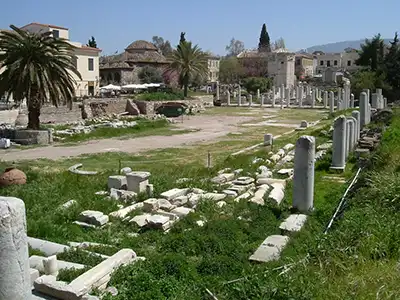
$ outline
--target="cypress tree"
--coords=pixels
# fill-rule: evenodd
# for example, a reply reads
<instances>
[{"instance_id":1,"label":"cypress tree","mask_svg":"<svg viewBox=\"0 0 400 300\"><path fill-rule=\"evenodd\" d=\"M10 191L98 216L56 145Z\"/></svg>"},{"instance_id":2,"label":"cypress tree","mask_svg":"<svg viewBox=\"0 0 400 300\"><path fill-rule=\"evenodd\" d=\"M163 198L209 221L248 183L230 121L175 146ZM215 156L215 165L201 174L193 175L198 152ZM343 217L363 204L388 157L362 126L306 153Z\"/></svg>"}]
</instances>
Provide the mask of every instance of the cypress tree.
<instances>
[{"instance_id":1,"label":"cypress tree","mask_svg":"<svg viewBox=\"0 0 400 300\"><path fill-rule=\"evenodd\" d=\"M259 52L271 52L270 38L267 30L265 22L262 27L261 33L260 36L258 48Z\"/></svg>"}]
</instances>

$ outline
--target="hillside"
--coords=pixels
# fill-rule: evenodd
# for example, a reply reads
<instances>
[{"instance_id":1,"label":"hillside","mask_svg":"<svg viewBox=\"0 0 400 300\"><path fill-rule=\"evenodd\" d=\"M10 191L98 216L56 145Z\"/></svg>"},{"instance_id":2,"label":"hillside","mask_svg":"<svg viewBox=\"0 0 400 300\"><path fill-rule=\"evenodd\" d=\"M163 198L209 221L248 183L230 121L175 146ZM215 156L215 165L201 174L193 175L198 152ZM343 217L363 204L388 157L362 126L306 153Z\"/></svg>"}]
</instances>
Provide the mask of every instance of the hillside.
<instances>
[{"instance_id":1,"label":"hillside","mask_svg":"<svg viewBox=\"0 0 400 300\"><path fill-rule=\"evenodd\" d=\"M365 39L361 39L359 40L349 41L345 41L320 45L313 46L306 49L306 52L311 53L315 51L322 51L326 53L339 52L341 52L348 47L356 49L360 49L360 45L364 43ZM389 43L390 39L384 39L385 43Z\"/></svg>"}]
</instances>

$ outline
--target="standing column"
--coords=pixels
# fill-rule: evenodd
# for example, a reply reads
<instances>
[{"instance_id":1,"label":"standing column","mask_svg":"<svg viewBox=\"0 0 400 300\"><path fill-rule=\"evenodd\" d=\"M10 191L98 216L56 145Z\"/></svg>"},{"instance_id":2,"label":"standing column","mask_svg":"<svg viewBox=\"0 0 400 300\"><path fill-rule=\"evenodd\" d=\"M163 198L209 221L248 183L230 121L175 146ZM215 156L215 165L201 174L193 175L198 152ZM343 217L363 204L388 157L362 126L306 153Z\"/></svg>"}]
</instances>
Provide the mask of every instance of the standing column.
<instances>
[{"instance_id":1,"label":"standing column","mask_svg":"<svg viewBox=\"0 0 400 300\"><path fill-rule=\"evenodd\" d=\"M311 91L311 108L314 108L315 104L316 96L316 91L315 89Z\"/></svg>"},{"instance_id":2,"label":"standing column","mask_svg":"<svg viewBox=\"0 0 400 300\"><path fill-rule=\"evenodd\" d=\"M332 162L331 169L344 170L345 166L346 146L346 118L343 114L335 119L333 125L334 129L333 136L333 143Z\"/></svg>"},{"instance_id":3,"label":"standing column","mask_svg":"<svg viewBox=\"0 0 400 300\"><path fill-rule=\"evenodd\" d=\"M324 109L326 109L328 105L328 92L326 91L324 91L323 96L323 103Z\"/></svg>"},{"instance_id":4,"label":"standing column","mask_svg":"<svg viewBox=\"0 0 400 300\"><path fill-rule=\"evenodd\" d=\"M354 133L354 127L353 121L347 118L346 119L346 154L345 158L347 162L347 160L352 149L352 144L353 138L352 134Z\"/></svg>"},{"instance_id":5,"label":"standing column","mask_svg":"<svg viewBox=\"0 0 400 300\"><path fill-rule=\"evenodd\" d=\"M296 86L296 103L297 103L301 102L299 100L300 91L300 87L298 86Z\"/></svg>"},{"instance_id":6,"label":"standing column","mask_svg":"<svg viewBox=\"0 0 400 300\"><path fill-rule=\"evenodd\" d=\"M216 85L216 100L219 101L220 99L220 90L219 83L217 80Z\"/></svg>"},{"instance_id":7,"label":"standing column","mask_svg":"<svg viewBox=\"0 0 400 300\"><path fill-rule=\"evenodd\" d=\"M238 93L238 106L241 106L241 88L239 84Z\"/></svg>"},{"instance_id":8,"label":"standing column","mask_svg":"<svg viewBox=\"0 0 400 300\"><path fill-rule=\"evenodd\" d=\"M296 143L294 163L293 192L293 207L302 212L308 212L313 209L314 183L314 175L315 153L315 137L311 136L301 136Z\"/></svg>"},{"instance_id":9,"label":"standing column","mask_svg":"<svg viewBox=\"0 0 400 300\"><path fill-rule=\"evenodd\" d=\"M363 89L362 91L366 93L367 95L367 100L369 104L370 101L370 90L368 89Z\"/></svg>"},{"instance_id":10,"label":"standing column","mask_svg":"<svg viewBox=\"0 0 400 300\"><path fill-rule=\"evenodd\" d=\"M330 98L329 96L329 103L330 113L333 114L334 112L334 93L332 90L329 94Z\"/></svg>"},{"instance_id":11,"label":"standing column","mask_svg":"<svg viewBox=\"0 0 400 300\"><path fill-rule=\"evenodd\" d=\"M231 104L231 96L229 90L226 92L227 98L227 106L229 107Z\"/></svg>"},{"instance_id":12,"label":"standing column","mask_svg":"<svg viewBox=\"0 0 400 300\"><path fill-rule=\"evenodd\" d=\"M354 132L356 132L355 136L356 140L357 143L360 138L360 130L361 132L360 126L361 128L360 123L360 112L358 111L352 111L352 115L356 121L356 127L355 125L356 131Z\"/></svg>"},{"instance_id":13,"label":"standing column","mask_svg":"<svg viewBox=\"0 0 400 300\"><path fill-rule=\"evenodd\" d=\"M249 105L251 108L252 104L252 99L253 101L252 97L253 98L251 93L250 95L249 93Z\"/></svg>"},{"instance_id":14,"label":"standing column","mask_svg":"<svg viewBox=\"0 0 400 300\"><path fill-rule=\"evenodd\" d=\"M264 94L262 94L261 97L261 107L265 106L264 105Z\"/></svg>"},{"instance_id":15,"label":"standing column","mask_svg":"<svg viewBox=\"0 0 400 300\"><path fill-rule=\"evenodd\" d=\"M369 112L369 108L368 97L366 92L362 92L360 95L359 105L360 117L360 131L365 125L369 124L368 116Z\"/></svg>"},{"instance_id":16,"label":"standing column","mask_svg":"<svg viewBox=\"0 0 400 300\"><path fill-rule=\"evenodd\" d=\"M286 99L286 107L289 108L290 108L290 99L291 97L290 92L290 88L286 88L286 93L285 91Z\"/></svg>"},{"instance_id":17,"label":"standing column","mask_svg":"<svg viewBox=\"0 0 400 300\"><path fill-rule=\"evenodd\" d=\"M303 96L303 91L304 93L303 87L300 87L299 90L299 108L302 108Z\"/></svg>"},{"instance_id":18,"label":"standing column","mask_svg":"<svg viewBox=\"0 0 400 300\"><path fill-rule=\"evenodd\" d=\"M30 269L28 250L26 230L26 224L25 207L24 202L20 199L12 197L0 197L0 298L6 300L31 300L31 294Z\"/></svg>"},{"instance_id":19,"label":"standing column","mask_svg":"<svg viewBox=\"0 0 400 300\"><path fill-rule=\"evenodd\" d=\"M257 89L257 100L260 101L260 89Z\"/></svg>"},{"instance_id":20,"label":"standing column","mask_svg":"<svg viewBox=\"0 0 400 300\"><path fill-rule=\"evenodd\" d=\"M385 96L383 99L383 107L384 109L387 108L387 99Z\"/></svg>"},{"instance_id":21,"label":"standing column","mask_svg":"<svg viewBox=\"0 0 400 300\"><path fill-rule=\"evenodd\" d=\"M337 94L338 92L338 103L341 102L342 98L342 88L339 87L338 90Z\"/></svg>"},{"instance_id":22,"label":"standing column","mask_svg":"<svg viewBox=\"0 0 400 300\"><path fill-rule=\"evenodd\" d=\"M371 107L377 109L378 107L379 95L376 93L372 93L371 100Z\"/></svg>"},{"instance_id":23,"label":"standing column","mask_svg":"<svg viewBox=\"0 0 400 300\"><path fill-rule=\"evenodd\" d=\"M272 100L271 98L272 104L273 109L275 106L275 94L276 96L275 86L273 86L272 89Z\"/></svg>"},{"instance_id":24,"label":"standing column","mask_svg":"<svg viewBox=\"0 0 400 300\"><path fill-rule=\"evenodd\" d=\"M353 93L351 93L350 98L350 108L354 108L355 104L354 105L355 99L355 97Z\"/></svg>"},{"instance_id":25,"label":"standing column","mask_svg":"<svg viewBox=\"0 0 400 300\"><path fill-rule=\"evenodd\" d=\"M283 109L283 106L285 98L285 89L283 85L282 84L283 88L281 88L281 95L280 93L281 99L280 104L280 108Z\"/></svg>"},{"instance_id":26,"label":"standing column","mask_svg":"<svg viewBox=\"0 0 400 300\"><path fill-rule=\"evenodd\" d=\"M351 151L353 151L356 144L358 140L357 137L357 120L352 116L346 118L352 122L351 128Z\"/></svg>"}]
</instances>

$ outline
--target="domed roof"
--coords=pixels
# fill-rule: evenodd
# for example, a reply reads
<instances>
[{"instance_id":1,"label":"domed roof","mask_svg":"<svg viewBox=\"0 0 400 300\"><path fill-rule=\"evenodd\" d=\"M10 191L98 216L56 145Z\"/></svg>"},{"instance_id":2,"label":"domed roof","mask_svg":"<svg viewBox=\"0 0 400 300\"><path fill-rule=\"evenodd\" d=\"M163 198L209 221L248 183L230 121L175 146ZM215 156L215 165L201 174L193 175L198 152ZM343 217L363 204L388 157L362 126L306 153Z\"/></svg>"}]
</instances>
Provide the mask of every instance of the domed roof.
<instances>
[{"instance_id":1,"label":"domed roof","mask_svg":"<svg viewBox=\"0 0 400 300\"><path fill-rule=\"evenodd\" d=\"M151 43L147 41L143 40L138 40L133 42L125 49L128 50L151 50L156 51L158 50L156 46L155 46Z\"/></svg>"}]
</instances>

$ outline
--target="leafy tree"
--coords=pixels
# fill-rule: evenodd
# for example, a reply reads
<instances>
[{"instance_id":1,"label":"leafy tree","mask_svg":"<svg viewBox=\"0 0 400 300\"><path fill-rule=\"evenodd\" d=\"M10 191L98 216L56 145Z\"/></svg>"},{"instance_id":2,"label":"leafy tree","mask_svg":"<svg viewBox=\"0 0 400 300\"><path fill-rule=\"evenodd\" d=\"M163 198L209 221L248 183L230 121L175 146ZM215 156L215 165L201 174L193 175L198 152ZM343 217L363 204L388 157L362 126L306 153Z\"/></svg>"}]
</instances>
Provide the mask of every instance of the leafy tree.
<instances>
[{"instance_id":1,"label":"leafy tree","mask_svg":"<svg viewBox=\"0 0 400 300\"><path fill-rule=\"evenodd\" d=\"M382 65L384 58L384 42L380 34L375 36L370 40L366 39L364 44L361 45L361 49L359 52L359 57L356 61L357 65L366 67L373 71L377 71Z\"/></svg>"},{"instance_id":2,"label":"leafy tree","mask_svg":"<svg viewBox=\"0 0 400 300\"><path fill-rule=\"evenodd\" d=\"M198 74L194 74L192 78L190 83L192 87L200 87L206 85L207 81L207 80L206 76L202 76Z\"/></svg>"},{"instance_id":3,"label":"leafy tree","mask_svg":"<svg viewBox=\"0 0 400 300\"><path fill-rule=\"evenodd\" d=\"M241 64L243 68L243 76L246 77L264 77L268 76L268 59L264 56L263 55L259 55L259 56L241 59L240 60Z\"/></svg>"},{"instance_id":4,"label":"leafy tree","mask_svg":"<svg viewBox=\"0 0 400 300\"><path fill-rule=\"evenodd\" d=\"M157 68L149 66L146 66L142 68L138 74L139 80L140 78L141 83L159 83L163 82L163 79L162 72L160 72Z\"/></svg>"},{"instance_id":5,"label":"leafy tree","mask_svg":"<svg viewBox=\"0 0 400 300\"><path fill-rule=\"evenodd\" d=\"M265 22L262 27L261 33L260 35L258 48L259 52L271 52L270 38L268 33L267 30Z\"/></svg>"},{"instance_id":6,"label":"leafy tree","mask_svg":"<svg viewBox=\"0 0 400 300\"><path fill-rule=\"evenodd\" d=\"M72 108L72 100L75 94L75 81L73 75L74 74L81 80L81 76L76 68L74 52L75 47L63 39L53 38L50 33L38 34L32 33L22 30L11 24L13 31L9 32L4 31L0 33L0 64L5 68L4 72L0 75L0 94L12 94L17 101L21 101L26 98L28 109L28 129L38 130L40 127L40 113L43 103L48 102L52 102L56 107L62 101L69 104Z\"/></svg>"},{"instance_id":7,"label":"leafy tree","mask_svg":"<svg viewBox=\"0 0 400 300\"><path fill-rule=\"evenodd\" d=\"M397 31L392 42L390 42L390 46L384 60L384 65L387 81L393 89L395 91L400 91L400 54L399 41Z\"/></svg>"},{"instance_id":8,"label":"leafy tree","mask_svg":"<svg viewBox=\"0 0 400 300\"><path fill-rule=\"evenodd\" d=\"M260 77L249 77L244 80L243 85L249 93L255 94L259 88L261 93L268 91L272 86L272 82L270 78Z\"/></svg>"},{"instance_id":9,"label":"leafy tree","mask_svg":"<svg viewBox=\"0 0 400 300\"><path fill-rule=\"evenodd\" d=\"M236 39L232 38L229 45L228 44L225 48L227 52L227 57L236 56L245 50L244 44L243 42L239 40L234 40Z\"/></svg>"},{"instance_id":10,"label":"leafy tree","mask_svg":"<svg viewBox=\"0 0 400 300\"><path fill-rule=\"evenodd\" d=\"M165 40L161 37L157 36L153 36L152 39L153 44L159 49L164 56L168 56L172 51L172 47L169 41L168 40L164 41Z\"/></svg>"},{"instance_id":11,"label":"leafy tree","mask_svg":"<svg viewBox=\"0 0 400 300\"><path fill-rule=\"evenodd\" d=\"M352 93L354 93L354 95L359 95L362 91L363 89L367 89L374 90L377 88L387 89L390 88L386 83L385 85L385 76L383 73L379 74L376 72L368 70L360 70L350 76L352 77L350 79L351 83Z\"/></svg>"},{"instance_id":12,"label":"leafy tree","mask_svg":"<svg viewBox=\"0 0 400 300\"><path fill-rule=\"evenodd\" d=\"M274 50L279 49L285 49L286 47L284 39L282 37L280 38L274 42L273 47Z\"/></svg>"},{"instance_id":13,"label":"leafy tree","mask_svg":"<svg viewBox=\"0 0 400 300\"><path fill-rule=\"evenodd\" d=\"M186 41L180 43L176 50L172 52L169 58L170 64L166 70L174 70L179 74L180 80L184 88L184 96L187 97L188 93L188 86L193 78L195 76L199 76L206 77L208 73L208 56L196 45L193 46L191 42Z\"/></svg>"},{"instance_id":14,"label":"leafy tree","mask_svg":"<svg viewBox=\"0 0 400 300\"><path fill-rule=\"evenodd\" d=\"M97 48L97 43L94 37L92 35L91 39L88 40L88 42L87 46L94 48Z\"/></svg>"},{"instance_id":15,"label":"leafy tree","mask_svg":"<svg viewBox=\"0 0 400 300\"><path fill-rule=\"evenodd\" d=\"M231 57L227 58L221 59L220 63L219 74L219 80L223 83L232 85L233 84L237 84L243 76L243 68L239 61L236 57Z\"/></svg>"}]
</instances>

